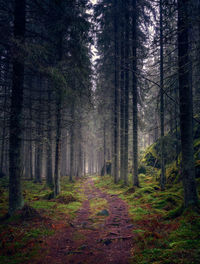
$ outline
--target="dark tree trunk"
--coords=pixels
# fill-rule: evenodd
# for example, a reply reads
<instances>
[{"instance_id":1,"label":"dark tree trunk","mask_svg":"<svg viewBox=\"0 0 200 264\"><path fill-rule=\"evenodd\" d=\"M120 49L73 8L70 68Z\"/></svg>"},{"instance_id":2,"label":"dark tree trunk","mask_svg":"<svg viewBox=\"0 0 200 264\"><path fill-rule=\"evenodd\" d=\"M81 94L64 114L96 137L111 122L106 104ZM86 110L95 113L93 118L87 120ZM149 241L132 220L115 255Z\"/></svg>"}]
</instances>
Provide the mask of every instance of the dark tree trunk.
<instances>
[{"instance_id":1,"label":"dark tree trunk","mask_svg":"<svg viewBox=\"0 0 200 264\"><path fill-rule=\"evenodd\" d=\"M115 44L115 54L114 58L115 70L115 83L114 102L114 166L113 170L114 176L114 181L116 184L118 180L119 162L119 66L118 59L119 55L118 40L119 42L118 33L118 2L119 1L115 0L114 3L115 10L114 23Z\"/></svg>"},{"instance_id":2,"label":"dark tree trunk","mask_svg":"<svg viewBox=\"0 0 200 264\"><path fill-rule=\"evenodd\" d=\"M177 104L174 104L174 111L175 115L174 122L175 130L176 142L175 146L176 150L176 165L178 168L178 163L179 149L179 145L178 130L178 124L179 126L178 122L179 124L178 120L179 122L178 113L178 108ZM175 89L175 101L178 102L178 86L176 86Z\"/></svg>"},{"instance_id":3,"label":"dark tree trunk","mask_svg":"<svg viewBox=\"0 0 200 264\"><path fill-rule=\"evenodd\" d=\"M103 175L106 175L106 121L104 121L103 136L103 149L104 153L103 151L104 163L103 168L104 172L103 170Z\"/></svg>"},{"instance_id":4,"label":"dark tree trunk","mask_svg":"<svg viewBox=\"0 0 200 264\"><path fill-rule=\"evenodd\" d=\"M164 1L160 0L160 119L161 133L160 131L161 139L161 175L160 180L161 190L164 190L165 188L165 181L166 183L165 174L164 153L164 93L163 74L164 74L163 69L163 2Z\"/></svg>"},{"instance_id":5,"label":"dark tree trunk","mask_svg":"<svg viewBox=\"0 0 200 264\"><path fill-rule=\"evenodd\" d=\"M60 192L60 165L61 147L61 96L60 91L58 91L56 103L56 143L55 160L55 165L54 182L54 195L57 196Z\"/></svg>"},{"instance_id":6,"label":"dark tree trunk","mask_svg":"<svg viewBox=\"0 0 200 264\"><path fill-rule=\"evenodd\" d=\"M39 112L37 128L38 136L36 147L36 161L35 178L35 182L41 183L42 181L42 161L43 151L42 134L42 98L42 80L40 75L38 78L39 96L39 109L38 113Z\"/></svg>"},{"instance_id":7,"label":"dark tree trunk","mask_svg":"<svg viewBox=\"0 0 200 264\"><path fill-rule=\"evenodd\" d=\"M125 78L124 73L125 69L124 61L125 57L124 52L124 20L123 15L121 15L120 28L121 32L120 33L120 74L120 178L121 180L124 179L124 123L125 120L124 115L124 102L125 94L124 96L125 91L124 87L125 85L125 81L124 83ZM124 9L123 4L121 1L121 7L122 11Z\"/></svg>"},{"instance_id":8,"label":"dark tree trunk","mask_svg":"<svg viewBox=\"0 0 200 264\"><path fill-rule=\"evenodd\" d=\"M60 175L61 155L61 116L62 96L62 91L63 87L59 87L56 92L56 142L55 159L55 163L54 182L54 195L57 196L60 192ZM58 58L58 62L61 62L62 60L63 54L63 35L62 28L61 28L58 33L57 38L57 46ZM62 12L62 2L63 1L59 0L55 2L58 6L59 11L58 12L59 14L58 19L60 19Z\"/></svg>"},{"instance_id":9,"label":"dark tree trunk","mask_svg":"<svg viewBox=\"0 0 200 264\"><path fill-rule=\"evenodd\" d=\"M132 19L132 54L133 58L132 65L132 74L133 78L132 83L132 89L133 117L133 183L135 186L139 186L138 171L138 109L137 105L138 101L137 96L137 17L136 4L136 0L132 0L132 6L133 10Z\"/></svg>"},{"instance_id":10,"label":"dark tree trunk","mask_svg":"<svg viewBox=\"0 0 200 264\"><path fill-rule=\"evenodd\" d=\"M130 47L129 43L129 39L130 29L129 31L130 23L129 4L129 0L127 0L125 4L126 9L125 10L125 55L125 103L125 133L124 152L124 184L127 185L128 183L128 154L129 132L129 51Z\"/></svg>"},{"instance_id":11,"label":"dark tree trunk","mask_svg":"<svg viewBox=\"0 0 200 264\"><path fill-rule=\"evenodd\" d=\"M182 173L184 192L184 201L185 207L198 204L198 199L196 186L194 164L194 158L193 135L193 125L192 118L193 120L192 111L192 98L190 88L190 82L189 59L189 45L188 32L189 28L188 6L191 2L188 0L178 0L178 55L179 77L179 90L180 112L180 122L181 138L182 160Z\"/></svg>"},{"instance_id":12,"label":"dark tree trunk","mask_svg":"<svg viewBox=\"0 0 200 264\"><path fill-rule=\"evenodd\" d=\"M4 108L3 117L3 121L2 134L2 138L1 153L0 168L0 172L2 172L3 174L4 168L4 164L5 148L5 144L6 128L6 114L7 98L7 87L5 84L4 89L4 95L3 110Z\"/></svg>"},{"instance_id":13,"label":"dark tree trunk","mask_svg":"<svg viewBox=\"0 0 200 264\"><path fill-rule=\"evenodd\" d=\"M78 176L80 179L83 175L83 159L82 144L82 124L80 119L79 122L79 133L78 148L78 165L77 163L78 169Z\"/></svg>"},{"instance_id":14,"label":"dark tree trunk","mask_svg":"<svg viewBox=\"0 0 200 264\"><path fill-rule=\"evenodd\" d=\"M21 153L21 147L22 125L22 118L23 96L24 72L24 62L23 55L20 56L19 52L19 48L17 48L17 54L14 54L13 59L13 73L12 82L11 105L10 124L9 147L9 203L9 214L11 215L18 209L22 208L23 202L21 187L22 164ZM14 36L16 40L23 44L25 37L25 12L26 0L15 0L14 19Z\"/></svg>"},{"instance_id":15,"label":"dark tree trunk","mask_svg":"<svg viewBox=\"0 0 200 264\"><path fill-rule=\"evenodd\" d=\"M73 181L74 173L74 143L75 145L74 138L74 113L75 115L74 110L75 110L74 107L74 103L73 101L71 108L71 123L70 134L71 138L70 143L70 176L69 178L71 182Z\"/></svg>"},{"instance_id":16,"label":"dark tree trunk","mask_svg":"<svg viewBox=\"0 0 200 264\"><path fill-rule=\"evenodd\" d=\"M30 83L30 92L29 97L30 95L29 102L29 110L30 124L29 137L30 141L29 146L29 165L30 179L33 180L33 154L32 137L32 122L33 118L32 113L32 84L33 80L31 80Z\"/></svg>"},{"instance_id":17,"label":"dark tree trunk","mask_svg":"<svg viewBox=\"0 0 200 264\"><path fill-rule=\"evenodd\" d=\"M47 144L46 148L47 152L47 156L46 163L47 161L46 168L46 182L48 186L52 188L54 185L53 176L52 159L52 125L51 108L51 92L49 89L48 94L48 117L47 134Z\"/></svg>"}]
</instances>

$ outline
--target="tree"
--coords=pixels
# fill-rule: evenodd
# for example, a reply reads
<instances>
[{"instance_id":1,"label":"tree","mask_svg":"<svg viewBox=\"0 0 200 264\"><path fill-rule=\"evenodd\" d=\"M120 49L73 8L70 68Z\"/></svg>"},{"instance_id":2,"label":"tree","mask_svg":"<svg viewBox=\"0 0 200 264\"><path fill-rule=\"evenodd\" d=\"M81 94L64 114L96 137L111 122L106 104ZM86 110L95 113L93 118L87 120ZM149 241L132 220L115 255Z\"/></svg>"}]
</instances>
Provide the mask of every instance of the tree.
<instances>
[{"instance_id":1,"label":"tree","mask_svg":"<svg viewBox=\"0 0 200 264\"><path fill-rule=\"evenodd\" d=\"M119 42L118 35L118 18L117 20L118 14L118 1L116 0L114 2L115 13L114 14L114 24L115 50L114 60L115 68L115 83L114 102L114 171L113 169L114 177L114 181L116 184L118 180L119 162L119 65L118 61L119 59L119 55L118 40Z\"/></svg>"},{"instance_id":2,"label":"tree","mask_svg":"<svg viewBox=\"0 0 200 264\"><path fill-rule=\"evenodd\" d=\"M12 215L18 209L22 208L23 204L22 194L21 187L21 178L23 170L21 152L21 148L22 138L21 140L22 132L22 116L23 96L24 74L24 58L20 51L23 47L25 39L25 14L26 0L15 0L14 17L14 29L15 47L16 53L13 54L13 72L12 83L11 106L10 122L9 149L9 163L10 161L9 170L9 214Z\"/></svg>"},{"instance_id":3,"label":"tree","mask_svg":"<svg viewBox=\"0 0 200 264\"><path fill-rule=\"evenodd\" d=\"M130 33L130 19L129 4L129 0L127 0L125 4L124 3L125 7L125 91L124 95L125 99L124 98L125 108L125 117L124 115L125 121L125 132L124 153L124 182L126 186L128 183L128 158L129 134L129 84L129 65L130 65L129 61L130 41L129 43Z\"/></svg>"},{"instance_id":4,"label":"tree","mask_svg":"<svg viewBox=\"0 0 200 264\"><path fill-rule=\"evenodd\" d=\"M188 33L189 27L189 14L188 9L191 2L190 0L178 0L178 60L179 82L179 93L180 115L181 144L182 156L182 166L181 171L183 181L184 193L184 203L185 207L193 206L198 204L198 199L196 186L194 164L194 158L193 135L193 127L192 104L192 94L190 89L190 85L189 52L189 37Z\"/></svg>"},{"instance_id":5,"label":"tree","mask_svg":"<svg viewBox=\"0 0 200 264\"><path fill-rule=\"evenodd\" d=\"M139 186L138 171L138 100L137 79L137 12L136 5L137 7L137 2L136 0L132 0L132 58L132 87L132 97L133 117L133 183L135 186Z\"/></svg>"},{"instance_id":6,"label":"tree","mask_svg":"<svg viewBox=\"0 0 200 264\"><path fill-rule=\"evenodd\" d=\"M164 190L165 186L165 180L166 182L165 175L164 154L164 94L163 73L164 75L163 66L163 1L161 0L160 1L159 5L160 9L160 127L161 145L161 151L160 149L161 155L161 176L160 181L161 189Z\"/></svg>"}]
</instances>

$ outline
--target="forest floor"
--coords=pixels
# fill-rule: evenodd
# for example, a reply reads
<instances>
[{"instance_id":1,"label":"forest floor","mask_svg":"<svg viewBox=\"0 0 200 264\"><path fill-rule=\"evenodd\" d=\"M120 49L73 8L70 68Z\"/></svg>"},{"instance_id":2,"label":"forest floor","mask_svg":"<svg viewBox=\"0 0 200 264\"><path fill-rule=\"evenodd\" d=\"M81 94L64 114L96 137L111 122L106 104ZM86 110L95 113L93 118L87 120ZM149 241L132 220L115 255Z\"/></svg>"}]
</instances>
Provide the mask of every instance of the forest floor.
<instances>
[{"instance_id":1,"label":"forest floor","mask_svg":"<svg viewBox=\"0 0 200 264\"><path fill-rule=\"evenodd\" d=\"M132 230L133 226L129 217L127 205L123 200L114 195L103 192L98 188L94 186L94 182L92 178L88 178L81 187L83 193L86 199L84 200L80 209L78 210L76 218L71 222L69 227L60 229L55 235L45 241L41 247L41 258L35 262L38 264L71 263L96 264L96 263L103 264L107 263L120 264L126 264L130 256L130 252L132 245Z\"/></svg>"},{"instance_id":2,"label":"forest floor","mask_svg":"<svg viewBox=\"0 0 200 264\"><path fill-rule=\"evenodd\" d=\"M70 183L67 177L62 178L62 193L55 199L51 197L51 190L43 184L24 181L23 194L26 206L10 219L1 219L0 224L0 263L8 264L47 264L70 264L77 263L88 264L92 263L99 264L105 263L126 264L130 263L139 264L198 264L200 257L200 213L191 210L181 211L183 192L180 183L169 184L165 191L161 192L155 176L156 172L151 169L145 174L140 174L140 188L134 188L130 185L124 186L122 182L115 184L110 176L98 177L90 177L79 180L74 183ZM6 214L8 201L8 183L7 179L0 179L0 217ZM198 178L198 187L200 183Z\"/></svg>"}]
</instances>

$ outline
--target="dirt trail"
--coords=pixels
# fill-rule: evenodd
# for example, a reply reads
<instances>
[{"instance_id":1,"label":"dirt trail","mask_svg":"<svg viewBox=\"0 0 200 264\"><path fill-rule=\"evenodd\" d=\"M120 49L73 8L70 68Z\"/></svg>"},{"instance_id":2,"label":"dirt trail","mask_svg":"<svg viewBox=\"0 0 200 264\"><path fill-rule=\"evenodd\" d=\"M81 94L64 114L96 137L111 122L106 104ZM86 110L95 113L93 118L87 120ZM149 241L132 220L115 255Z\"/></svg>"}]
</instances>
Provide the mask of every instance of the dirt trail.
<instances>
[{"instance_id":1,"label":"dirt trail","mask_svg":"<svg viewBox=\"0 0 200 264\"><path fill-rule=\"evenodd\" d=\"M94 264L127 264L129 259L132 242L132 225L128 213L127 204L115 195L110 195L103 192L99 189L95 187L92 178L88 178L83 184L84 193L87 198L83 203L81 208L77 213L76 219L66 228L59 231L47 241L43 250L48 250L46 257L39 261L37 261L37 264ZM95 218L90 208L90 200L96 198L102 198L107 200L109 215L103 217L99 220Z\"/></svg>"}]
</instances>

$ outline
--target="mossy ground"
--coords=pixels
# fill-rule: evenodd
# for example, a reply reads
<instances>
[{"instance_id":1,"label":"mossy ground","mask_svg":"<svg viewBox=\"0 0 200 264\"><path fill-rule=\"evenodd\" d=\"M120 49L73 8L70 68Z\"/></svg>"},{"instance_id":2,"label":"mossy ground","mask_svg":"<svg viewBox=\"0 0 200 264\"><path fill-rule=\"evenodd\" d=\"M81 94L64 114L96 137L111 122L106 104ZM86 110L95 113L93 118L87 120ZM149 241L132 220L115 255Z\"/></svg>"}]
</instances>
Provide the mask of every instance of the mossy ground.
<instances>
[{"instance_id":1,"label":"mossy ground","mask_svg":"<svg viewBox=\"0 0 200 264\"><path fill-rule=\"evenodd\" d=\"M11 264L20 263L30 263L30 259L36 255L41 244L46 238L54 234L56 230L57 230L64 226L68 225L75 216L77 211L80 207L84 199L83 192L81 188L81 181L77 181L76 183L70 183L66 177L63 177L61 185L61 194L55 199L51 198L52 191L46 186L44 182L41 184L25 180L23 183L23 196L27 208L32 208L33 214L31 217L24 217L24 212L19 211L17 214L8 219L3 219L8 210L8 180L4 178L0 180L0 215L1 219L0 226L0 263L7 263Z\"/></svg>"},{"instance_id":2,"label":"mossy ground","mask_svg":"<svg viewBox=\"0 0 200 264\"><path fill-rule=\"evenodd\" d=\"M181 182L176 182L168 184L165 191L160 191L159 184L156 178L159 173L158 169L146 167L148 173L139 175L140 181L140 187L124 186L122 182L119 182L116 186L113 182L113 179L109 176L96 178L95 183L96 186L111 194L117 194L129 204L129 213L132 219L134 228L133 229L133 245L131 263L137 264L145 264L149 263L162 264L178 264L199 263L200 255L200 215L196 212L192 210L182 211L183 197L183 192ZM200 194L200 186L199 189Z\"/></svg>"}]
</instances>

